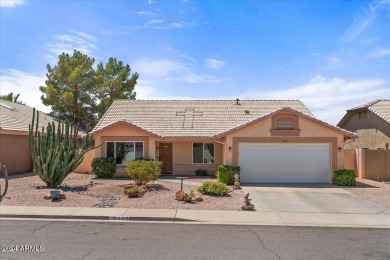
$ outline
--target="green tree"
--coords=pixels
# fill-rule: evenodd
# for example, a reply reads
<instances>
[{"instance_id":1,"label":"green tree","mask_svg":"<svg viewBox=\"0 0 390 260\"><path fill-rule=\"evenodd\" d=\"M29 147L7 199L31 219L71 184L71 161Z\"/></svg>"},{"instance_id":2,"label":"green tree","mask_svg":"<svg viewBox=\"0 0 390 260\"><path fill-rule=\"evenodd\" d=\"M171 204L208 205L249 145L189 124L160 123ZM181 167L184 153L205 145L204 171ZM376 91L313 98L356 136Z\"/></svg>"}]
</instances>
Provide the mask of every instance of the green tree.
<instances>
[{"instance_id":1,"label":"green tree","mask_svg":"<svg viewBox=\"0 0 390 260\"><path fill-rule=\"evenodd\" d=\"M127 64L124 66L122 61L117 61L117 59L111 57L108 62L104 66L101 61L97 66L97 70L99 85L99 92L98 96L100 100L98 107L98 115L100 119L116 98L117 99L135 99L136 95L134 88L137 82L138 77L138 73L134 73L130 75L131 70L129 65Z\"/></svg>"},{"instance_id":2,"label":"green tree","mask_svg":"<svg viewBox=\"0 0 390 260\"><path fill-rule=\"evenodd\" d=\"M52 68L48 63L47 67L48 73L46 74L47 78L45 82L46 86L41 86L40 91L44 94L40 97L44 105L51 106L52 111L51 115L58 117L62 120L66 119L83 129L86 129L88 124L93 126L96 122L96 86L97 82L95 69L93 69L94 59L78 51L74 50L72 56L66 53L62 53L59 57L58 63Z\"/></svg>"},{"instance_id":3,"label":"green tree","mask_svg":"<svg viewBox=\"0 0 390 260\"><path fill-rule=\"evenodd\" d=\"M18 103L20 104L24 104L20 101L18 101L18 99L20 95L21 94L14 95L13 92L11 92L5 95L0 95L0 99L5 100L12 102Z\"/></svg>"}]
</instances>

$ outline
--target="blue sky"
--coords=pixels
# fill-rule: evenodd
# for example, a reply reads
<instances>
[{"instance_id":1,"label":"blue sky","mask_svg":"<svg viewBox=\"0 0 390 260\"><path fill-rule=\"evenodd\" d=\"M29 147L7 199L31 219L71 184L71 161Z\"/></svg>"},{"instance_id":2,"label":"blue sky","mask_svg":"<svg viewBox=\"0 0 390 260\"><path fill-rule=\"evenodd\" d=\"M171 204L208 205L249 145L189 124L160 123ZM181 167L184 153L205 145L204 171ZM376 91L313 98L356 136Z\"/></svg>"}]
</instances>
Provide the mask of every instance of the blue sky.
<instances>
[{"instance_id":1,"label":"blue sky","mask_svg":"<svg viewBox=\"0 0 390 260\"><path fill-rule=\"evenodd\" d=\"M20 100L45 112L51 111L41 104L39 86L44 85L47 64L55 65L61 52L72 52L74 48L100 61L106 62L109 57L115 57L130 65L133 71L140 74L136 90L138 99L301 99L319 120L334 124L338 122L348 108L380 98L390 98L390 0L366 1L353 0L349 1L193 1L168 0L122 1L117 0L107 1L56 1L0 0L1 43L0 50L0 93L5 94L9 92L20 93Z\"/></svg>"}]
</instances>

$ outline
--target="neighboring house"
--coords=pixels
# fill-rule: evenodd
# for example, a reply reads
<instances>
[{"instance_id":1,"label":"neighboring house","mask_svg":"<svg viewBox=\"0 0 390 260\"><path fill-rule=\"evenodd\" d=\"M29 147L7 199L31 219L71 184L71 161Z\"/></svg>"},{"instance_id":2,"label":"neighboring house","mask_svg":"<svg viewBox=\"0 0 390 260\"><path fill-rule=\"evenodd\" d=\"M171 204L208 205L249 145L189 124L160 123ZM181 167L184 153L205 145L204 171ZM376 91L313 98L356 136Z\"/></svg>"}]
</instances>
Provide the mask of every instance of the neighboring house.
<instances>
[{"instance_id":1,"label":"neighboring house","mask_svg":"<svg viewBox=\"0 0 390 260\"><path fill-rule=\"evenodd\" d=\"M114 157L117 163L117 173L121 174L125 173L126 161L142 157L162 161L162 173L177 175L193 175L196 169L206 169L210 175L215 172L219 164L237 165L241 166L241 182L324 183L330 182L333 170L343 167L343 144L345 139L356 138L354 134L316 119L306 107L299 100L240 100L116 100L97 124L93 131L96 144L104 143L94 151L96 157Z\"/></svg>"},{"instance_id":2,"label":"neighboring house","mask_svg":"<svg viewBox=\"0 0 390 260\"><path fill-rule=\"evenodd\" d=\"M338 124L338 126L349 131L356 132L359 138L347 141L344 146L345 149L364 148L376 149L380 148L385 149L389 147L390 141L390 99L379 99L360 106L349 109L345 115Z\"/></svg>"},{"instance_id":3,"label":"neighboring house","mask_svg":"<svg viewBox=\"0 0 390 260\"><path fill-rule=\"evenodd\" d=\"M5 100L0 100L0 163L6 165L9 173L16 173L32 171L32 162L29 149L28 136L28 126L32 123L33 108L25 105L7 101ZM40 111L39 116L39 124L40 128L47 125L50 122L55 121L55 119Z\"/></svg>"}]
</instances>

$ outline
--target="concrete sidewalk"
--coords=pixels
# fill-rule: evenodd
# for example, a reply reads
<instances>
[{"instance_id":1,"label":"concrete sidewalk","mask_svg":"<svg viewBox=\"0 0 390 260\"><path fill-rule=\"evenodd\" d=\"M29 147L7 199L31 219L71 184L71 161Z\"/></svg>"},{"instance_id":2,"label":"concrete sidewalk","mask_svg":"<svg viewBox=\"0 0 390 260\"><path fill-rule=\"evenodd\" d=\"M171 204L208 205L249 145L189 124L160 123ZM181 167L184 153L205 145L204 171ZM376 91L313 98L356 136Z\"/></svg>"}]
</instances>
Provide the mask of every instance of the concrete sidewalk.
<instances>
[{"instance_id":1,"label":"concrete sidewalk","mask_svg":"<svg viewBox=\"0 0 390 260\"><path fill-rule=\"evenodd\" d=\"M390 228L390 210L385 211L377 214L351 214L329 213L285 212L233 211L203 210L167 209L143 209L121 208L96 208L74 207L48 207L26 206L0 206L0 218L58 219L63 220L89 220L112 221L142 221L174 223L185 224L214 224L237 225L267 225L290 226L306 226L329 227L345 227Z\"/></svg>"}]
</instances>

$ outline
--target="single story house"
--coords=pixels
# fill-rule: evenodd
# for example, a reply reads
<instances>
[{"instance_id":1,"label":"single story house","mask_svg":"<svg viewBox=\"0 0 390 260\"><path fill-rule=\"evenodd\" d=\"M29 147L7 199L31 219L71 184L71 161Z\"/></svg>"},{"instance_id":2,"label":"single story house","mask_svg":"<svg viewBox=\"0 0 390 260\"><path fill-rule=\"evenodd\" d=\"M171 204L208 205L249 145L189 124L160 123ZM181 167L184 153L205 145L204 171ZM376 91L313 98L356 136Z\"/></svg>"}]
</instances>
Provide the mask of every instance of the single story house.
<instances>
[{"instance_id":1,"label":"single story house","mask_svg":"<svg viewBox=\"0 0 390 260\"><path fill-rule=\"evenodd\" d=\"M263 182L296 183L329 183L334 170L343 167L343 144L346 139L355 138L355 134L316 119L300 100L240 100L116 100L107 111L92 131L96 144L103 144L94 151L96 157L113 157L117 161L117 174L126 174L126 161L141 158L147 158L163 162L162 170L164 174L181 175L193 175L196 169L205 169L210 174L215 173L219 164L236 165L241 166L241 181L249 183Z\"/></svg>"},{"instance_id":2,"label":"single story house","mask_svg":"<svg viewBox=\"0 0 390 260\"><path fill-rule=\"evenodd\" d=\"M356 132L359 137L355 140L348 140L343 147L346 149L364 148L375 149L388 149L390 144L390 99L379 99L347 110L347 112L337 125L349 131Z\"/></svg>"},{"instance_id":3,"label":"single story house","mask_svg":"<svg viewBox=\"0 0 390 260\"><path fill-rule=\"evenodd\" d=\"M32 123L33 108L26 105L12 102L4 100L0 100L0 163L6 165L9 173L15 173L28 172L32 171L32 161L29 148L28 136L29 132L28 126ZM39 127L46 126L48 123L56 120L42 112L39 112Z\"/></svg>"}]
</instances>

